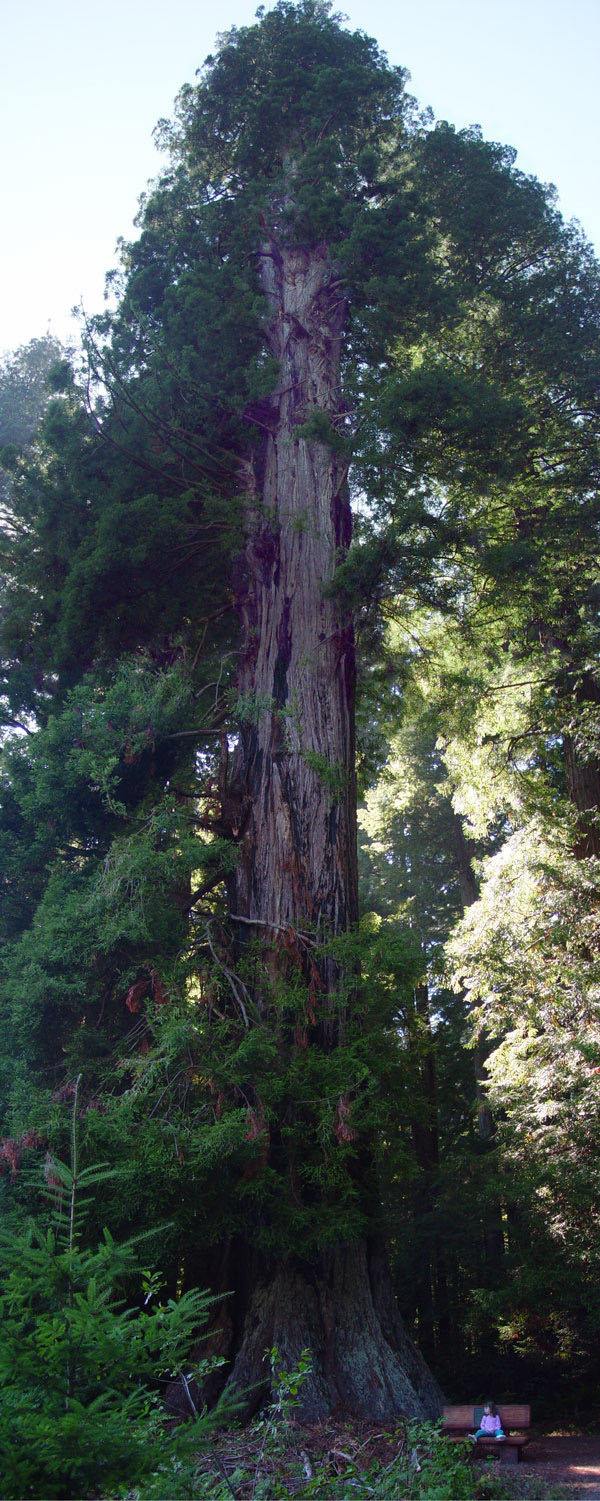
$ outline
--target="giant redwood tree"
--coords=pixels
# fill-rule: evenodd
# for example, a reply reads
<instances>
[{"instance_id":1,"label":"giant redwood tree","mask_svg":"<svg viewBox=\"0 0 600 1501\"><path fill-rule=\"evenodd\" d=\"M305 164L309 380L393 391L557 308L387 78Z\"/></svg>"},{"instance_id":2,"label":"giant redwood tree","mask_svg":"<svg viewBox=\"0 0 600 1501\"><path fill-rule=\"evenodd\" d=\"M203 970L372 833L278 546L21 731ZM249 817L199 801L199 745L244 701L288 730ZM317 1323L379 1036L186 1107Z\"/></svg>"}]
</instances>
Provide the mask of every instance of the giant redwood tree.
<instances>
[{"instance_id":1,"label":"giant redwood tree","mask_svg":"<svg viewBox=\"0 0 600 1501\"><path fill-rule=\"evenodd\" d=\"M480 546L484 505L505 509L533 472L541 485L548 436L581 420L561 399L572 369L543 358L564 292L590 304L583 256L539 185L516 172L510 152L420 121L403 80L366 36L348 32L319 0L282 1L253 26L227 34L160 134L172 165L141 203L138 241L124 248L115 310L89 329L90 378L80 396L76 381L50 406L35 457L16 476L7 539L3 652L9 720L22 728L7 750L3 823L5 1042L10 1064L14 1142L26 1140L29 1112L83 1071L87 1132L138 1169L129 1217L173 1219L163 1247L172 1282L208 1282L222 1298L213 1332L229 1379L260 1397L268 1381L263 1352L275 1344L286 1364L311 1349L305 1411L435 1414L440 1392L397 1318L381 1238L381 1172L403 1170L393 1142L408 1078L398 1025L402 988L418 981L419 960L405 938L389 944L359 924L356 858L355 682L375 684L372 653L389 593L444 609L460 596L462 559ZM368 696L361 698L361 752L369 747Z\"/></svg>"},{"instance_id":2,"label":"giant redwood tree","mask_svg":"<svg viewBox=\"0 0 600 1501\"><path fill-rule=\"evenodd\" d=\"M286 1067L290 1051L337 1055L350 1025L349 1008L362 1005L330 944L357 924L355 728L355 649L352 612L333 590L335 571L347 554L351 536L348 427L342 388L342 357L350 320L350 292L337 249L362 211L367 191L357 158L375 141L378 147L401 131L401 83L364 38L345 36L321 8L281 9L262 25L225 42L204 89L184 97L175 153L210 151L211 192L234 204L237 234L243 226L261 301L262 345L274 374L258 406L243 412L251 430L234 466L244 540L238 601L242 633L236 674L241 728L224 785L228 819L234 818L238 853L227 880L238 956L251 944L260 967L252 982L252 998L262 1023L272 1024L295 983L295 1011L279 1029L280 1066ZM272 1168L283 1181L290 1173L297 1204L316 1229L309 1254L289 1252L278 1267L256 1261L231 1379L240 1384L264 1384L264 1350L271 1344L292 1361L307 1346L314 1369L304 1403L320 1410L344 1403L356 1412L435 1411L435 1384L400 1328L373 1230L319 1243L318 1223L327 1198L295 1166L296 1146L286 1152L284 1121L264 1118L258 1096L253 1109ZM367 1223L374 1188L368 1134L349 1169L357 1219ZM345 1068L335 1107L334 1141L349 1144L359 1136L349 1119L357 1082ZM312 1158L316 1120L309 1109L302 1124L305 1154Z\"/></svg>"}]
</instances>

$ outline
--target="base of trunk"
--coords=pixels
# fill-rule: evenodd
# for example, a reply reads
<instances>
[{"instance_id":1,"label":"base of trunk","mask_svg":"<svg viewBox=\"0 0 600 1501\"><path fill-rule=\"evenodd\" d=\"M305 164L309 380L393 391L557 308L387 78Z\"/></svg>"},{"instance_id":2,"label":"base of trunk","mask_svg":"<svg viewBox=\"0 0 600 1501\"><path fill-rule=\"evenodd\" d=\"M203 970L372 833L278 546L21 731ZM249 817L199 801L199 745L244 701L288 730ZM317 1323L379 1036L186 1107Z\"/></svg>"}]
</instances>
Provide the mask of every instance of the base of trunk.
<instances>
[{"instance_id":1,"label":"base of trunk","mask_svg":"<svg viewBox=\"0 0 600 1501\"><path fill-rule=\"evenodd\" d=\"M346 1414L378 1421L392 1421L401 1416L420 1419L439 1417L443 1398L440 1388L404 1330L394 1302L385 1265L380 1255L360 1243L341 1247L322 1259L318 1272L309 1273L298 1265L282 1268L273 1278L255 1288L245 1321L241 1344L228 1378L227 1389L246 1394L243 1408L248 1418L271 1397L272 1380L268 1353L275 1347L279 1366L286 1371L296 1368L303 1352L309 1351L313 1368L301 1384L297 1417L304 1422L329 1414Z\"/></svg>"}]
</instances>

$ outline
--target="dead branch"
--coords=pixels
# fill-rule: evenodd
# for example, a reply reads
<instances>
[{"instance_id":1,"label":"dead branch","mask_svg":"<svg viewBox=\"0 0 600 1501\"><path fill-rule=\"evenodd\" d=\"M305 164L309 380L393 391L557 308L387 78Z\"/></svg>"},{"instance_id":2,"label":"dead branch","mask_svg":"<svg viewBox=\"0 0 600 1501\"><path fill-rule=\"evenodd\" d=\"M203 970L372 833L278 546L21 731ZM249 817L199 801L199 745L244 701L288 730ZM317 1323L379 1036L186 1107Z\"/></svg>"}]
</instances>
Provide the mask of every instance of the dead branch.
<instances>
[{"instance_id":1,"label":"dead branch","mask_svg":"<svg viewBox=\"0 0 600 1501\"><path fill-rule=\"evenodd\" d=\"M243 991L247 1001L251 1001L248 992L242 981L237 977L219 957L215 950L212 940L210 930L210 920L206 925L206 935L211 954L218 969L223 973L226 978L235 1000L239 1008L246 1028L249 1028L249 1019L240 991Z\"/></svg>"}]
</instances>

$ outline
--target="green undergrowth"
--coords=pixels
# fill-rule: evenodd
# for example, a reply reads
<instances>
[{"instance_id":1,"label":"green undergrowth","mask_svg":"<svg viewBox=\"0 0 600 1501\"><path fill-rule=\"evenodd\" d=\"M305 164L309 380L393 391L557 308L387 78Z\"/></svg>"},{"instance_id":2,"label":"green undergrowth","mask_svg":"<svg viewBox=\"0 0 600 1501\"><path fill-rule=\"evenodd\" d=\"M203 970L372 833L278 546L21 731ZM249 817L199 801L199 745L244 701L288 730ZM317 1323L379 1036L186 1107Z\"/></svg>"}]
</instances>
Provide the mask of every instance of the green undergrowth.
<instances>
[{"instance_id":1,"label":"green undergrowth","mask_svg":"<svg viewBox=\"0 0 600 1501\"><path fill-rule=\"evenodd\" d=\"M152 1481L164 1464L185 1471L219 1418L200 1416L172 1431L165 1424L163 1394L168 1380L201 1381L220 1361L189 1357L201 1340L212 1303L211 1295L192 1288L177 1299L162 1297L163 1280L158 1270L144 1270L144 1260L156 1252L156 1232L118 1243L107 1228L98 1242L88 1236L89 1207L116 1175L102 1164L79 1165L76 1087L73 1105L70 1164L48 1157L41 1188L31 1187L37 1213L8 1216L0 1231L0 1470L3 1498L78 1498L121 1493L123 1487Z\"/></svg>"},{"instance_id":2,"label":"green undergrowth","mask_svg":"<svg viewBox=\"0 0 600 1501\"><path fill-rule=\"evenodd\" d=\"M73 1098L70 1163L47 1156L42 1190L32 1185L30 1199L37 1213L11 1212L0 1230L0 1468L3 1498L84 1498L89 1501L277 1501L296 1496L311 1501L401 1501L478 1501L543 1496L543 1488L518 1485L496 1467L473 1465L465 1446L448 1443L435 1423L406 1423L393 1431L330 1420L303 1427L298 1421L304 1386L311 1373L311 1354L304 1350L294 1370L284 1369L277 1348L265 1351L273 1400L248 1429L237 1425L233 1402L211 1414L196 1410L193 1397L220 1358L202 1358L202 1338L213 1299L194 1288L174 1298L164 1298L161 1268L149 1266L162 1228L119 1243L106 1228L99 1241L90 1227L97 1223L98 1201L116 1175L102 1164L81 1165L78 1138L78 1080ZM165 1386L175 1379L187 1390L194 1416L178 1424L167 1418L164 1403Z\"/></svg>"},{"instance_id":3,"label":"green undergrowth","mask_svg":"<svg viewBox=\"0 0 600 1501\"><path fill-rule=\"evenodd\" d=\"M219 1501L284 1501L295 1496L317 1501L435 1501L537 1501L549 1495L542 1481L520 1470L517 1478L492 1463L474 1465L466 1446L447 1443L439 1424L411 1422L383 1432L377 1425L326 1420L304 1427L295 1420L303 1385L310 1373L310 1353L304 1351L296 1368L286 1372L281 1366L277 1349L264 1352L270 1367L274 1401L251 1426L210 1435L192 1460L172 1455L142 1488L114 1493L110 1501Z\"/></svg>"},{"instance_id":4,"label":"green undergrowth","mask_svg":"<svg viewBox=\"0 0 600 1501\"><path fill-rule=\"evenodd\" d=\"M297 1497L312 1501L446 1501L552 1501L573 1495L572 1490L552 1485L520 1466L518 1471L504 1471L495 1463L473 1466L456 1445L446 1444L435 1424L414 1424L384 1433L371 1425L351 1425L330 1423L307 1428L273 1426L268 1416L249 1430L222 1434L217 1442L209 1441L191 1462L172 1457L140 1488L113 1493L106 1501L228 1501L284 1501ZM265 1426L271 1430L265 1444Z\"/></svg>"}]
</instances>

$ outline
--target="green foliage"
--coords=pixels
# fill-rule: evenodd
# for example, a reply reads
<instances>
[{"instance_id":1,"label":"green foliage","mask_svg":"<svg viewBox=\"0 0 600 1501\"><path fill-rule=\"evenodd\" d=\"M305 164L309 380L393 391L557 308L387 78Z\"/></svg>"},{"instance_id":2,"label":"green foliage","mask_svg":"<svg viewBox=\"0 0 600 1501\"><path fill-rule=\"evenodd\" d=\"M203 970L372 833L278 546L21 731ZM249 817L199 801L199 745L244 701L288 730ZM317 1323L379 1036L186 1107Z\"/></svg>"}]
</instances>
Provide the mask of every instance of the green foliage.
<instances>
[{"instance_id":1,"label":"green foliage","mask_svg":"<svg viewBox=\"0 0 600 1501\"><path fill-rule=\"evenodd\" d=\"M470 1459L463 1446L447 1443L438 1425L430 1424L409 1424L407 1428L407 1443L410 1448L412 1464L406 1465L408 1486L407 1495L426 1498L430 1501L466 1501L477 1494L476 1479ZM409 1475L412 1467L413 1475Z\"/></svg>"},{"instance_id":2,"label":"green foliage","mask_svg":"<svg viewBox=\"0 0 600 1501\"><path fill-rule=\"evenodd\" d=\"M32 340L4 358L0 365L0 493L4 501L9 500L10 490L9 476L15 466L18 453L31 444L50 397L51 391L56 389L65 367L65 352L59 342L49 335Z\"/></svg>"},{"instance_id":3,"label":"green foliage","mask_svg":"<svg viewBox=\"0 0 600 1501\"><path fill-rule=\"evenodd\" d=\"M217 56L207 60L204 78L197 88L186 87L180 95L175 126L161 125L161 137L176 158L210 183L211 188L239 198L248 188L254 195L278 180L291 159L295 166L298 209L303 232L318 238L331 233L353 189L360 183L357 156L364 167L370 143L376 143L380 121L393 133L403 89L404 71L390 68L374 42L359 32L344 32L326 4L309 0L297 5L282 0L254 26L231 30L222 37ZM315 181L322 189L316 196Z\"/></svg>"},{"instance_id":4,"label":"green foliage","mask_svg":"<svg viewBox=\"0 0 600 1501\"><path fill-rule=\"evenodd\" d=\"M390 738L390 757L362 813L364 901L382 912L405 912L425 945L440 1160L416 1171L389 1198L388 1218L402 1307L418 1321L421 1342L442 1362L452 1327L463 1346L460 1387L456 1386L455 1363L441 1379L457 1393L486 1383L486 1370L497 1370L496 1384L563 1404L597 1377L592 1330L596 1320L597 1190L593 1142L597 1131L597 859L581 857L579 813L568 796L563 737L566 715L588 765L593 754L594 708L565 694L561 654L524 633L529 602L506 578L501 585L507 613L494 621L495 601L481 602L459 622L399 610L389 631L388 658L412 654L402 693L400 724ZM408 1162L417 1151L418 1135L406 1144Z\"/></svg>"},{"instance_id":5,"label":"green foliage","mask_svg":"<svg viewBox=\"0 0 600 1501\"><path fill-rule=\"evenodd\" d=\"M112 1224L128 1235L168 1218L163 1268L169 1292L192 1285L220 1242L252 1241L266 1265L293 1253L308 1256L386 1223L405 1304L425 1345L488 1360L492 1327L547 1365L590 1347L576 1304L598 1269L593 1140L597 1125L597 802L580 791L597 774L598 269L579 232L563 224L548 190L518 171L508 149L421 118L404 92L404 77L361 32L349 32L320 0L282 1L253 25L225 33L195 86L182 90L173 124L159 127L171 164L141 203L137 239L123 248L115 308L87 330L85 378L62 367L41 396L48 341L37 341L0 370L0 435L10 447L10 505L2 513L2 807L0 822L3 1167L16 1164L3 1198L28 1197L16 1158L34 1137L56 1154L66 1145L60 1098L81 1069L80 1126L92 1152L129 1170L127 1200L110 1179L103 1186ZM295 438L347 454L357 514L354 544L328 588L357 627L363 783L382 772L365 805L362 862L365 919L358 931L334 939L315 921L303 932L274 927L272 949L226 912L227 882L241 857L250 788L233 785L231 747L273 711L272 699L238 691L240 619L248 605L240 471L250 464L259 489L276 377L256 265L269 226L288 244L326 246L346 320L342 343L344 414L328 414L296 392ZM37 1291L45 1360L63 1362L75 1321L93 1304L99 1338L125 1352L134 1327L150 1374L152 1315L114 1307L112 1290L130 1265L109 1241L67 1252L41 1228L19 1241ZM49 1363L41 1399L14 1387L14 1407L42 1425L54 1379L64 1448L39 1428L50 1484L78 1482L80 1411ZM81 1375L92 1435L111 1430L115 1469L135 1473L112 1396L91 1392L112 1364ZM487 1109L467 1038L472 1022L483 1034L502 1150L477 1133L476 1112ZM299 753L336 800L351 790L354 773L312 748ZM129 1391L116 1351L114 1362L135 1448L153 1415L146 1395ZM14 1253L11 1316L31 1342L36 1319ZM437 1439L428 1437L422 1485L459 1485ZM524 1221L556 1304L535 1345L541 1291ZM283 752L302 731L294 704L279 719ZM188 1485L189 1472L170 1469L172 1487ZM64 1313L69 1276L80 1300ZM95 1238L103 1231L94 1203L88 1211ZM257 494L255 524L271 523Z\"/></svg>"},{"instance_id":6,"label":"green foliage","mask_svg":"<svg viewBox=\"0 0 600 1501\"><path fill-rule=\"evenodd\" d=\"M126 1302L124 1291L139 1279L139 1239L117 1244L107 1229L96 1246L85 1243L90 1197L116 1177L101 1167L78 1168L76 1134L75 1095L71 1166L52 1158L46 1174L53 1206L50 1218L28 1218L14 1229L3 1229L0 1239L0 1452L5 1496L79 1496L93 1485L111 1489L153 1473L164 1458L166 1445L174 1455L186 1453L203 1441L207 1424L199 1418L182 1432L166 1436L159 1395L160 1382L185 1366L190 1380L189 1347L207 1320L211 1298L195 1290L149 1308L157 1280L147 1274L145 1306ZM194 1379L207 1374L215 1361L201 1360L194 1365Z\"/></svg>"},{"instance_id":7,"label":"green foliage","mask_svg":"<svg viewBox=\"0 0 600 1501\"><path fill-rule=\"evenodd\" d=\"M303 758L306 763L317 775L325 787L327 787L336 798L340 799L343 795L347 785L348 773L345 767L331 762L323 755L315 751L303 750Z\"/></svg>"},{"instance_id":8,"label":"green foliage","mask_svg":"<svg viewBox=\"0 0 600 1501\"><path fill-rule=\"evenodd\" d=\"M436 1424L409 1422L394 1433L360 1434L361 1441L338 1423L322 1454L314 1454L315 1430L308 1432L295 1423L295 1412L311 1368L309 1354L306 1350L292 1369L286 1371L276 1346L263 1354L271 1369L273 1400L260 1418L251 1425L235 1469L230 1454L236 1450L235 1436L215 1443L200 1459L194 1478L194 1495L223 1497L221 1483L237 1493L253 1495L258 1501L300 1495L311 1501L345 1501L348 1495L385 1501L393 1501L400 1495L410 1501L465 1501L483 1495L506 1495L502 1484L481 1487L465 1447L447 1443ZM144 1495L164 1497L165 1473L153 1479ZM369 1453L371 1441L385 1440L387 1452L385 1462ZM190 1494L182 1488L187 1477L174 1475L172 1497L178 1499Z\"/></svg>"},{"instance_id":9,"label":"green foliage","mask_svg":"<svg viewBox=\"0 0 600 1501\"><path fill-rule=\"evenodd\" d=\"M305 438L312 443L322 443L335 452L341 453L347 450L347 444L344 438L335 428L328 413L315 407L309 407L306 421L298 426L296 430L297 436Z\"/></svg>"}]
</instances>

